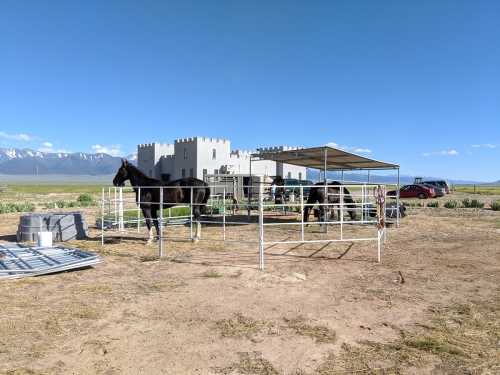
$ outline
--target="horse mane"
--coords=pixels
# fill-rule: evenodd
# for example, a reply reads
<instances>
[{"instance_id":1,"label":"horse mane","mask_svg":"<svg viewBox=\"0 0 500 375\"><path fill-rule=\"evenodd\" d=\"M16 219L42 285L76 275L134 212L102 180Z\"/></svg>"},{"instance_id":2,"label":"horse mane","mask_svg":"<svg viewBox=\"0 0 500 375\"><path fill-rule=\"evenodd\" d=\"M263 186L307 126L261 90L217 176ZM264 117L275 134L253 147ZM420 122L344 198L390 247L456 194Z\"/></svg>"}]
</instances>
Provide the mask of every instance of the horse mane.
<instances>
[{"instance_id":1,"label":"horse mane","mask_svg":"<svg viewBox=\"0 0 500 375\"><path fill-rule=\"evenodd\" d=\"M131 172L134 173L138 178L143 179L151 183L158 184L162 182L159 180L148 176L144 173L138 168L134 165L128 162L127 167L130 173Z\"/></svg>"}]
</instances>

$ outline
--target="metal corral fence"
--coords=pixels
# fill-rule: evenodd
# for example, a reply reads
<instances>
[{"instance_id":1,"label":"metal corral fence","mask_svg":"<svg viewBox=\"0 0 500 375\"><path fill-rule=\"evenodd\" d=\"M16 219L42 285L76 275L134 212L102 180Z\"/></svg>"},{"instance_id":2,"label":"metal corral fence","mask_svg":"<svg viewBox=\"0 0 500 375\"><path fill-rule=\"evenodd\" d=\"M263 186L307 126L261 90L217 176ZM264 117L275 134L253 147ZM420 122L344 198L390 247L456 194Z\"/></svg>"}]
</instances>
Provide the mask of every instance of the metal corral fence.
<instances>
[{"instance_id":1,"label":"metal corral fence","mask_svg":"<svg viewBox=\"0 0 500 375\"><path fill-rule=\"evenodd\" d=\"M193 217L193 209L197 204L192 201L193 191L200 186L181 187L190 190L190 203L178 205L164 200L164 190L178 187L161 186L143 187L106 187L102 189L101 215L97 222L101 229L101 242L104 247L105 237L112 233L122 234L131 230L140 232L146 222L137 203L150 203L173 207L160 209L157 220L159 225L158 242L158 251L161 258L164 254L164 241L169 240L202 240L257 244L259 251L259 268L264 270L264 249L266 245L345 242L374 241L377 245L377 261L381 262L381 250L387 234L386 229L388 222L399 226L400 217L399 196L393 197L395 214L387 216L387 185L373 184L356 184L328 186L337 190L333 193L328 193L328 203L308 203L304 191L314 188L326 189L325 185L296 186L295 185L279 187L299 192L284 199L273 197L267 183L263 182L243 187L251 193L242 201L235 201L233 192L224 185L207 186L216 193L207 203L203 214L198 221ZM257 224L259 235L251 238L227 238L232 226ZM141 195L140 190L145 189L160 189L158 202L135 202ZM185 237L164 236L164 229L177 225L189 226L189 234ZM217 238L200 238L202 224L221 227ZM280 231L291 227L299 229L294 232L295 238L277 239L275 234L267 238L274 228ZM309 225L320 227L322 238L308 238L305 228ZM372 234L357 234L347 229L355 225L364 227ZM304 212L307 207L318 217L317 221L305 221ZM346 219L345 214L353 210L356 214ZM348 194L352 198L349 204L345 199Z\"/></svg>"}]
</instances>

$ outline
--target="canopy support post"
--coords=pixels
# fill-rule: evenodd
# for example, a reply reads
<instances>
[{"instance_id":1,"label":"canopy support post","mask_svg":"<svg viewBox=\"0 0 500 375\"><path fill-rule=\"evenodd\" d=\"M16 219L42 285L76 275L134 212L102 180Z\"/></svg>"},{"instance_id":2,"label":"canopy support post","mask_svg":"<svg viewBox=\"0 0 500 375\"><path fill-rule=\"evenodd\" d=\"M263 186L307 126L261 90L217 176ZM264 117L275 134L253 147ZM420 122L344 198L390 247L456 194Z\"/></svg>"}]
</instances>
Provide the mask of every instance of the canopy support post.
<instances>
[{"instance_id":1,"label":"canopy support post","mask_svg":"<svg viewBox=\"0 0 500 375\"><path fill-rule=\"evenodd\" d=\"M327 219L328 215L328 210L329 206L328 205L329 201L328 197L327 178L327 164L328 150L325 146L324 151L324 156L323 154L324 160L324 194L325 200L323 203L323 209L319 211L321 212L322 210L324 216L320 219L323 221L322 228L322 232L327 233L328 233L328 225L325 223L329 220Z\"/></svg>"}]
</instances>

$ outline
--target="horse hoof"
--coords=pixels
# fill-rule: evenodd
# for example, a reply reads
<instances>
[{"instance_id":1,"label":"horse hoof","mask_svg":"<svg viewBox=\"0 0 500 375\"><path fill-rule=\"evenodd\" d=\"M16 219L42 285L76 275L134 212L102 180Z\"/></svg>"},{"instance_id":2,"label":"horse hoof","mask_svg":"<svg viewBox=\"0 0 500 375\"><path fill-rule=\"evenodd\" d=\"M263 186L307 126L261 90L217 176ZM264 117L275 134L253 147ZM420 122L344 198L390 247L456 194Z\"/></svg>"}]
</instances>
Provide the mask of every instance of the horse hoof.
<instances>
[{"instance_id":1,"label":"horse hoof","mask_svg":"<svg viewBox=\"0 0 500 375\"><path fill-rule=\"evenodd\" d=\"M194 243L199 242L200 238L198 237L194 237L192 240L192 242L196 242Z\"/></svg>"}]
</instances>

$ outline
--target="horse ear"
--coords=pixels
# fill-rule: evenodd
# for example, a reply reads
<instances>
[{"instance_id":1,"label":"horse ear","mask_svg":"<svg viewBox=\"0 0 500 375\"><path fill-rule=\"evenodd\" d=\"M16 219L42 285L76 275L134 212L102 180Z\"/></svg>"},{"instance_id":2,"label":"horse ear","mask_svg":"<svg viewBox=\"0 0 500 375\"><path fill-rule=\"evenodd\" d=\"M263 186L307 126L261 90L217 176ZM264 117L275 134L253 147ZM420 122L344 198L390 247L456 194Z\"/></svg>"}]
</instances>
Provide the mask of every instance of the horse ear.
<instances>
[{"instance_id":1,"label":"horse ear","mask_svg":"<svg viewBox=\"0 0 500 375\"><path fill-rule=\"evenodd\" d=\"M126 159L122 159L122 164L123 166L127 166L128 163Z\"/></svg>"}]
</instances>

